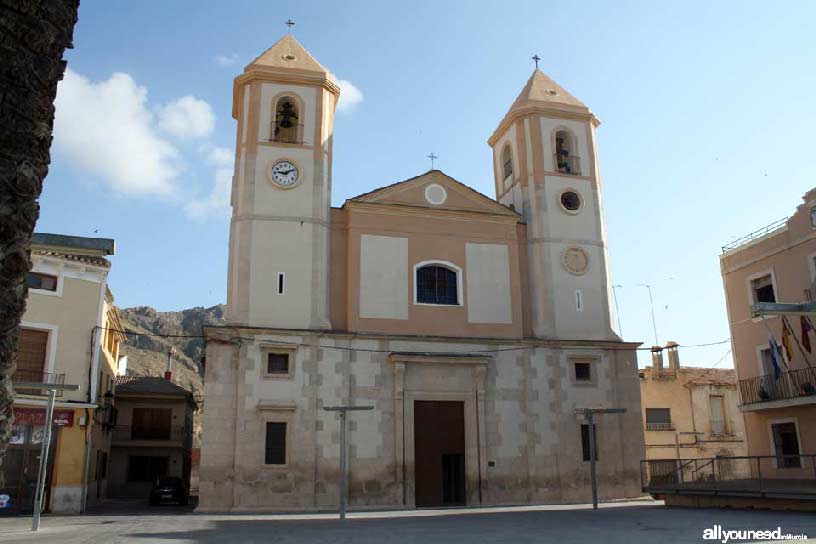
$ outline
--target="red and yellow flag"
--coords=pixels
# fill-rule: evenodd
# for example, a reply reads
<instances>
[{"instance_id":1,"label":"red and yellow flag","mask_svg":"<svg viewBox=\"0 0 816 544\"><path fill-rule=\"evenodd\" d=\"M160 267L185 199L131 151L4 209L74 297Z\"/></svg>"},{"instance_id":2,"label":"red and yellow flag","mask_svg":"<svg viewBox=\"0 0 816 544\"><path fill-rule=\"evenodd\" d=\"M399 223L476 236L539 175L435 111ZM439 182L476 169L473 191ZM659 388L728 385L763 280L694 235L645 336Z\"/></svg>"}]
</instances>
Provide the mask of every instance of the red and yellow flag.
<instances>
[{"instance_id":1,"label":"red and yellow flag","mask_svg":"<svg viewBox=\"0 0 816 544\"><path fill-rule=\"evenodd\" d=\"M793 357L793 351L791 341L791 333L786 320L783 316L782 323L783 327L782 336L782 343L784 347L786 356L788 361L792 361Z\"/></svg>"},{"instance_id":2,"label":"red and yellow flag","mask_svg":"<svg viewBox=\"0 0 816 544\"><path fill-rule=\"evenodd\" d=\"M809 337L809 331L813 330L809 321L805 315L800 316L801 330L802 345L807 352L811 354L811 345Z\"/></svg>"}]
</instances>

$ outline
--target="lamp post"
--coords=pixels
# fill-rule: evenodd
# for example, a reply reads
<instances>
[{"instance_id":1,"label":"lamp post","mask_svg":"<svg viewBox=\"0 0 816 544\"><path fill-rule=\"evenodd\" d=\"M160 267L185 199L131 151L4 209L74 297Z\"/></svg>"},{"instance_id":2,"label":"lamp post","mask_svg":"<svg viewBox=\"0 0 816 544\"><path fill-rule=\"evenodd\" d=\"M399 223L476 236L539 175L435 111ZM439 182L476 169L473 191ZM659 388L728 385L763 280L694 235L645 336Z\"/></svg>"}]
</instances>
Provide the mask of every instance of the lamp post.
<instances>
[{"instance_id":1,"label":"lamp post","mask_svg":"<svg viewBox=\"0 0 816 544\"><path fill-rule=\"evenodd\" d=\"M589 450L591 479L592 493L593 509L598 509L597 479L596 478L596 455L595 432L594 414L617 414L626 412L626 408L583 408L574 410L576 414L583 415L589 427Z\"/></svg>"},{"instance_id":2,"label":"lamp post","mask_svg":"<svg viewBox=\"0 0 816 544\"><path fill-rule=\"evenodd\" d=\"M15 386L20 389L36 389L48 391L48 399L45 416L43 437L42 439L37 481L35 490L34 507L32 523L32 531L38 531L39 527L45 489L45 485L49 448L51 437L51 430L53 423L53 414L56 395L57 391L77 391L79 386L54 383L28 382L15 382Z\"/></svg>"},{"instance_id":3,"label":"lamp post","mask_svg":"<svg viewBox=\"0 0 816 544\"><path fill-rule=\"evenodd\" d=\"M339 515L340 519L345 519L345 515L348 472L346 449L347 438L346 440L347 427L346 423L348 411L362 411L373 410L374 406L331 406L329 407L323 407L323 411L330 411L337 412L341 422L340 465L340 482Z\"/></svg>"}]
</instances>

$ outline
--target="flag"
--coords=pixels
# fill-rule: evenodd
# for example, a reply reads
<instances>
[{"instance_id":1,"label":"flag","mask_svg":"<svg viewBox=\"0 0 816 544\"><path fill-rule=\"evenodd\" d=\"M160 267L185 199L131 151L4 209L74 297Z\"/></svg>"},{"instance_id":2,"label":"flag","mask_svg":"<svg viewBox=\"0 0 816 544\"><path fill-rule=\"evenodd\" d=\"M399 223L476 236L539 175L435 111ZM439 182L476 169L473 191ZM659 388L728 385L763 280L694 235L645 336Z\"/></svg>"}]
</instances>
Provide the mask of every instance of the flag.
<instances>
[{"instance_id":1,"label":"flag","mask_svg":"<svg viewBox=\"0 0 816 544\"><path fill-rule=\"evenodd\" d=\"M804 315L800 316L801 328L802 345L807 352L811 354L811 346L809 337L809 333L812 329L810 323Z\"/></svg>"},{"instance_id":2,"label":"flag","mask_svg":"<svg viewBox=\"0 0 816 544\"><path fill-rule=\"evenodd\" d=\"M773 367L774 375L774 379L777 380L781 377L781 369L779 363L779 348L777 343L773 336L769 332L769 343L771 354L770 354Z\"/></svg>"},{"instance_id":3,"label":"flag","mask_svg":"<svg viewBox=\"0 0 816 544\"><path fill-rule=\"evenodd\" d=\"M793 357L793 351L791 341L791 332L788 325L787 320L783 316L782 323L782 344L784 347L787 361L792 361Z\"/></svg>"}]
</instances>

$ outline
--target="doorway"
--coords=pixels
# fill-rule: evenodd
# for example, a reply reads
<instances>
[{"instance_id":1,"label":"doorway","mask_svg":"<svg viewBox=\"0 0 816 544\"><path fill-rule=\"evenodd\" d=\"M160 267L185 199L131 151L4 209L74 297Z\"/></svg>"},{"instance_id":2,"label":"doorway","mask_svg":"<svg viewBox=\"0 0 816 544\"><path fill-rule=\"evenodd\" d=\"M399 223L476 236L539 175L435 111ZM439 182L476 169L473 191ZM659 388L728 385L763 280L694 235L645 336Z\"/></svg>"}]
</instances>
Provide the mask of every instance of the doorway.
<instances>
[{"instance_id":1,"label":"doorway","mask_svg":"<svg viewBox=\"0 0 816 544\"><path fill-rule=\"evenodd\" d=\"M415 401L414 406L415 479L416 487L415 503L417 507L456 506L466 504L465 473L465 446L464 401Z\"/></svg>"}]
</instances>

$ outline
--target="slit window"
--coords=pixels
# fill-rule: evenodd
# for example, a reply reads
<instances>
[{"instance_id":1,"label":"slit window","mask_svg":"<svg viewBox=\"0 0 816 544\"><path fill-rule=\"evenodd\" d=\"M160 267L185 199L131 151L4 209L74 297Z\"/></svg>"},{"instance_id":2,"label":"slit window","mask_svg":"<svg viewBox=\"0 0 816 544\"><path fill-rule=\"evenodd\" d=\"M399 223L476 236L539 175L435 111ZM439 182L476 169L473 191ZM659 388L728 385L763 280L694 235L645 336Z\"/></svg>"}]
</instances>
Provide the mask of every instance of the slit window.
<instances>
[{"instance_id":1,"label":"slit window","mask_svg":"<svg viewBox=\"0 0 816 544\"><path fill-rule=\"evenodd\" d=\"M776 302L776 298L771 275L768 274L751 281L751 287L754 299L753 303L766 302L772 303Z\"/></svg>"},{"instance_id":2,"label":"slit window","mask_svg":"<svg viewBox=\"0 0 816 544\"><path fill-rule=\"evenodd\" d=\"M583 311L582 294L581 290L576 290L575 294L576 300L576 310L579 311Z\"/></svg>"},{"instance_id":3,"label":"slit window","mask_svg":"<svg viewBox=\"0 0 816 544\"><path fill-rule=\"evenodd\" d=\"M287 424L283 422L266 422L265 452L265 464L270 465L286 465L286 430Z\"/></svg>"},{"instance_id":4,"label":"slit window","mask_svg":"<svg viewBox=\"0 0 816 544\"><path fill-rule=\"evenodd\" d=\"M277 276L277 294L281 295L284 294L285 284L285 275L283 272L279 272Z\"/></svg>"},{"instance_id":5,"label":"slit window","mask_svg":"<svg viewBox=\"0 0 816 544\"><path fill-rule=\"evenodd\" d=\"M590 424L581 424L581 431L582 453L583 461L590 461L591 457L590 452ZM595 461L598 461L598 449L597 434L595 431L595 427L593 424L592 434L593 432Z\"/></svg>"},{"instance_id":6,"label":"slit window","mask_svg":"<svg viewBox=\"0 0 816 544\"><path fill-rule=\"evenodd\" d=\"M416 274L416 298L418 303L446 305L459 305L458 297L457 272L443 266L435 265L428 265L417 269Z\"/></svg>"}]
</instances>

